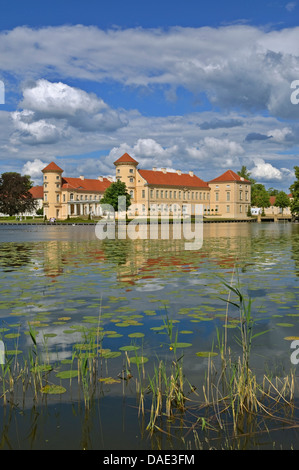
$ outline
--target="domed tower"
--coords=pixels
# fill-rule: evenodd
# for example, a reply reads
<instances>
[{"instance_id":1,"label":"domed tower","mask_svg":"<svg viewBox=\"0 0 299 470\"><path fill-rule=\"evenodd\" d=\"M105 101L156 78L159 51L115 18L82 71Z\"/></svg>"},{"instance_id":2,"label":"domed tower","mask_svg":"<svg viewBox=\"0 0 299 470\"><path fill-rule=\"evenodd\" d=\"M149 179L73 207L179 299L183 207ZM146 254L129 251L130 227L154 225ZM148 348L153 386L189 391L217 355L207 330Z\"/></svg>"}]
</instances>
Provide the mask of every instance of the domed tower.
<instances>
[{"instance_id":1,"label":"domed tower","mask_svg":"<svg viewBox=\"0 0 299 470\"><path fill-rule=\"evenodd\" d=\"M132 158L129 154L126 153L119 158L119 159L114 162L116 169L116 180L120 180L126 184L127 190L131 197L134 203L136 199L136 177L138 162Z\"/></svg>"},{"instance_id":2,"label":"domed tower","mask_svg":"<svg viewBox=\"0 0 299 470\"><path fill-rule=\"evenodd\" d=\"M59 167L53 162L52 162L42 170L43 176L44 203L44 214L48 219L53 217L57 219L61 218L61 182L63 170Z\"/></svg>"}]
</instances>

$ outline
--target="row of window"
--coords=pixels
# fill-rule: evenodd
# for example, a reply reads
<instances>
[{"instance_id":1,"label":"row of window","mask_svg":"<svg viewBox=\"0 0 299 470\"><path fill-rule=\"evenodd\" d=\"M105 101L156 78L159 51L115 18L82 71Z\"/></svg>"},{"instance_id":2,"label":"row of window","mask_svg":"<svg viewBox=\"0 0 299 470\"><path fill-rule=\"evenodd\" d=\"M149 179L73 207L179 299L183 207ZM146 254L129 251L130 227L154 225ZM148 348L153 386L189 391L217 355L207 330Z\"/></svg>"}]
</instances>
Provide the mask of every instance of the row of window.
<instances>
[{"instance_id":1,"label":"row of window","mask_svg":"<svg viewBox=\"0 0 299 470\"><path fill-rule=\"evenodd\" d=\"M74 195L72 192L70 195L70 201L84 201L82 200L89 201L94 201L98 199L99 200L101 199L101 195L97 196L98 195L89 195L85 195L85 199L82 194L81 196L80 194L80 199L78 195L77 195L76 199L74 199ZM60 202L61 201L60 196L60 194L57 194L56 197L56 202ZM44 193L44 201L47 202L48 198L47 199L48 194L46 193ZM63 194L62 202L66 202L66 194Z\"/></svg>"},{"instance_id":2,"label":"row of window","mask_svg":"<svg viewBox=\"0 0 299 470\"><path fill-rule=\"evenodd\" d=\"M187 206L183 205L181 207L175 204L171 205L163 204L157 204L157 206L150 207L150 210L153 212L157 211L160 212L172 211L173 212L181 211L181 209L183 213L187 211ZM230 213L231 211L231 206L227 204L226 209L226 213ZM243 209L244 205L239 205L239 213L243 213ZM146 211L146 206L142 203L142 211ZM219 207L217 204L215 207L215 212L219 212ZM248 208L247 204L245 207L245 211L244 212L246 213L248 209ZM206 209L204 205L204 207L203 206L205 212ZM209 207L207 210L210 211Z\"/></svg>"},{"instance_id":3,"label":"row of window","mask_svg":"<svg viewBox=\"0 0 299 470\"><path fill-rule=\"evenodd\" d=\"M60 176L57 175L56 178L56 180L60 180ZM45 174L44 179L45 180L47 180L47 176Z\"/></svg>"},{"instance_id":4,"label":"row of window","mask_svg":"<svg viewBox=\"0 0 299 470\"><path fill-rule=\"evenodd\" d=\"M227 191L226 194L226 201L230 201L231 199L231 195L230 191ZM242 201L243 199L243 191L239 191L239 200ZM215 192L215 200L218 201L219 201L219 192ZM247 191L245 193L245 201L248 201L249 199L249 195Z\"/></svg>"},{"instance_id":5,"label":"row of window","mask_svg":"<svg viewBox=\"0 0 299 470\"><path fill-rule=\"evenodd\" d=\"M240 204L239 207L239 213L243 213L243 208L244 206ZM229 213L230 213L230 205L227 205L226 208L226 212ZM245 208L244 212L247 213L248 209L248 207L249 206L245 205ZM216 206L216 210L218 210L218 206Z\"/></svg>"},{"instance_id":6,"label":"row of window","mask_svg":"<svg viewBox=\"0 0 299 470\"><path fill-rule=\"evenodd\" d=\"M150 192L150 198L153 199L175 199L182 200L180 199L187 200L209 200L209 196L210 196L208 192L188 191L166 190L157 190L151 189ZM145 198L146 194L145 195L145 190L142 190L142 198Z\"/></svg>"}]
</instances>

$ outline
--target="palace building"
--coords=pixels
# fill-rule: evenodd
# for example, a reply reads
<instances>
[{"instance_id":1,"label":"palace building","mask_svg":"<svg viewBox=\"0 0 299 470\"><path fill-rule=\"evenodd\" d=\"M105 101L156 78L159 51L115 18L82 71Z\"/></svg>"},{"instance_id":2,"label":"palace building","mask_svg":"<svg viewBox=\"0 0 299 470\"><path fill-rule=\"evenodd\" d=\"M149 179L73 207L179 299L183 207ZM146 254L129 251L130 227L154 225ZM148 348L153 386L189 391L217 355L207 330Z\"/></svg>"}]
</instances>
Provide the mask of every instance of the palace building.
<instances>
[{"instance_id":1,"label":"palace building","mask_svg":"<svg viewBox=\"0 0 299 470\"><path fill-rule=\"evenodd\" d=\"M153 210L162 215L170 210L175 215L189 213L194 213L195 204L203 204L204 215L237 219L246 218L251 199L251 183L231 170L208 182L203 181L191 171L187 173L168 171L164 168L148 170L138 168L138 162L126 153L114 162L116 170L116 179L126 183L127 190L131 197L132 205L129 209L128 214L148 215ZM76 178L62 176L63 170L53 162L42 170L43 176L43 197L44 215L48 218L64 219L68 217L93 216L101 216L102 212L100 201L105 191L112 182L112 178L99 177L95 179L88 179L83 176Z\"/></svg>"}]
</instances>

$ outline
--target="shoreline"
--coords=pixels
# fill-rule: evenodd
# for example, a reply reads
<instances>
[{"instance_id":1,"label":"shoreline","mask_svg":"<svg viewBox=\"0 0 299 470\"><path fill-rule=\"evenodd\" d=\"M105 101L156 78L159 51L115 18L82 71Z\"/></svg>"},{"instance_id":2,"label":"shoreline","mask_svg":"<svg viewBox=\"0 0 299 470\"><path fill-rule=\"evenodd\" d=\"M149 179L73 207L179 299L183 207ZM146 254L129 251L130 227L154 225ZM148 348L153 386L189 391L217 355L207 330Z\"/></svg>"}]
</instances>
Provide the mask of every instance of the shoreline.
<instances>
[{"instance_id":1,"label":"shoreline","mask_svg":"<svg viewBox=\"0 0 299 470\"><path fill-rule=\"evenodd\" d=\"M73 222L71 221L63 222L64 221L52 223L48 222L26 222L28 221L20 222L9 222L11 221L3 222L0 221L0 226L96 226L99 221L89 222ZM253 219L217 219L219 220L214 219L206 220L208 219L203 220L203 223L258 223L257 217ZM291 223L291 219L281 219L276 222L285 222ZM261 223L266 222L275 222L271 217L269 220L265 219L262 220ZM136 220L136 224L146 224L150 222L145 222ZM133 219L126 221L126 225L128 225ZM171 224L174 222L171 220L166 222ZM163 221L159 220L158 223L159 224L163 223ZM111 224L114 222L110 222ZM109 223L109 221L106 222ZM180 222L183 223L183 221Z\"/></svg>"}]
</instances>

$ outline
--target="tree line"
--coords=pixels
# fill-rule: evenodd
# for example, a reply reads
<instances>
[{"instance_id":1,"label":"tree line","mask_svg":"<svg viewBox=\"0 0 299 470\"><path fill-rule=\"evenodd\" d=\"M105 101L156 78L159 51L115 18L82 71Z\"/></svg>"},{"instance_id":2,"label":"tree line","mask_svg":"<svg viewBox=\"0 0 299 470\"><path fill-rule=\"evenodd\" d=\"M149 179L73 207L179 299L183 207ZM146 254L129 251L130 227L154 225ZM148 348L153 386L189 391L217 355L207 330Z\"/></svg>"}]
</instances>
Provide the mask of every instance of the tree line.
<instances>
[{"instance_id":1,"label":"tree line","mask_svg":"<svg viewBox=\"0 0 299 470\"><path fill-rule=\"evenodd\" d=\"M272 188L266 189L264 185L260 183L257 183L255 179L251 177L251 174L248 170L246 166L242 166L241 170L236 173L240 176L248 180L252 183L251 188L251 206L261 208L264 213L264 209L270 207L271 204L270 199L271 196L275 196L275 201L273 205L279 208L283 211L285 208L290 207L291 212L294 217L299 217L299 166L294 167L296 179L289 189L292 195L292 199L290 199L286 192L277 190L278 189Z\"/></svg>"}]
</instances>

